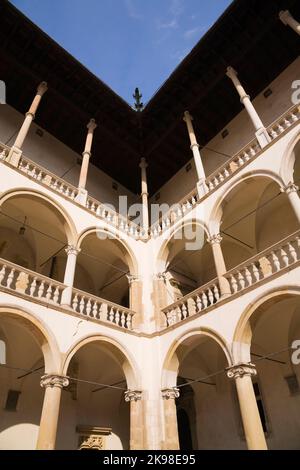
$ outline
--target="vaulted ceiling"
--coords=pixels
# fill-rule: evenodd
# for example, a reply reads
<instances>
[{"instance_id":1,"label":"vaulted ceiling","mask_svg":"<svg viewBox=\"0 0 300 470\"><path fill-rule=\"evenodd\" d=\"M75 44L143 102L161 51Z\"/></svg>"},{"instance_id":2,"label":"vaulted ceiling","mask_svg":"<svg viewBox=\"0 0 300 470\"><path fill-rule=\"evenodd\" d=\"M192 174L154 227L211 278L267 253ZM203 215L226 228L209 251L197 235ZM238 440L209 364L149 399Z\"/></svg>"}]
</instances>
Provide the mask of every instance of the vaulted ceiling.
<instances>
[{"instance_id":1,"label":"vaulted ceiling","mask_svg":"<svg viewBox=\"0 0 300 470\"><path fill-rule=\"evenodd\" d=\"M93 148L92 163L134 192L139 193L140 180L138 163L142 154L147 158L149 165L148 173L150 194L154 192L175 174L191 157L185 125L182 119L184 110L188 109L193 115L199 142L203 146L225 127L228 122L242 109L237 95L225 73L228 64L237 69L245 87L252 97L256 96L292 62L300 55L300 42L295 32L282 24L278 17L279 10L288 9L296 18L300 18L300 0L235 0L160 88L141 113L136 112L107 86L15 8L6 0L0 0L0 79L7 83L7 102L21 112L26 112L38 83L44 80L48 82L49 89L43 99L36 120L38 124L80 154L83 149L85 137L85 126L90 118L94 117L98 123Z\"/></svg>"}]
</instances>

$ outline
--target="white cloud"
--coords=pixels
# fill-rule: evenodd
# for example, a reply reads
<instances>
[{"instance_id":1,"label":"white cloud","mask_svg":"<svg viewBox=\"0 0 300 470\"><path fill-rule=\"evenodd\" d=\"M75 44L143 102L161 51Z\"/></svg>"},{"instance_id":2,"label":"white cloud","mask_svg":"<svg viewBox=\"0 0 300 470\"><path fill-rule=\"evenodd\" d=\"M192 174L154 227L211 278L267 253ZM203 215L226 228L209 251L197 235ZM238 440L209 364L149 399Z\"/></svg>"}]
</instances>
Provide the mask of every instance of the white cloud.
<instances>
[{"instance_id":1,"label":"white cloud","mask_svg":"<svg viewBox=\"0 0 300 470\"><path fill-rule=\"evenodd\" d=\"M157 28L160 29L174 29L178 27L178 23L176 19L174 18L171 20L166 22L162 22L160 19L157 23Z\"/></svg>"},{"instance_id":2,"label":"white cloud","mask_svg":"<svg viewBox=\"0 0 300 470\"><path fill-rule=\"evenodd\" d=\"M140 20L143 18L141 14L139 13L138 13L134 0L124 0L125 6L129 17L133 19Z\"/></svg>"},{"instance_id":3,"label":"white cloud","mask_svg":"<svg viewBox=\"0 0 300 470\"><path fill-rule=\"evenodd\" d=\"M201 35L199 34L205 30L205 28L203 27L196 27L185 31L183 35L184 39L188 40L193 38L194 37L198 34Z\"/></svg>"},{"instance_id":4,"label":"white cloud","mask_svg":"<svg viewBox=\"0 0 300 470\"><path fill-rule=\"evenodd\" d=\"M183 12L184 10L183 1L181 0L171 0L170 11L173 16L176 17L180 16Z\"/></svg>"}]
</instances>

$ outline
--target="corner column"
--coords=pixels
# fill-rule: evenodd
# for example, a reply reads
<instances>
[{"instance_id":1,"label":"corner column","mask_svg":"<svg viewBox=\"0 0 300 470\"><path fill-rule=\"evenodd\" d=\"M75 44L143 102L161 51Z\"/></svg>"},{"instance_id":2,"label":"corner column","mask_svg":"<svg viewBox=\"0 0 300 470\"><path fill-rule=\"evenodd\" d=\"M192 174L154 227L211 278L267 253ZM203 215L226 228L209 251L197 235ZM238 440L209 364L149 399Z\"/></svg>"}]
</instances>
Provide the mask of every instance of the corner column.
<instances>
[{"instance_id":1,"label":"corner column","mask_svg":"<svg viewBox=\"0 0 300 470\"><path fill-rule=\"evenodd\" d=\"M251 377L258 374L254 365L250 363L242 363L233 366L226 369L228 378L236 380L235 381L243 425L247 444L248 450L267 450L267 446L258 408L256 400Z\"/></svg>"},{"instance_id":2,"label":"corner column","mask_svg":"<svg viewBox=\"0 0 300 470\"><path fill-rule=\"evenodd\" d=\"M33 121L42 97L47 90L47 82L41 82L38 87L36 94L28 111L25 116L25 118L14 143L7 157L7 161L13 165L13 166L18 167L19 163L22 153L22 147L25 139L29 131L32 121Z\"/></svg>"},{"instance_id":3,"label":"corner column","mask_svg":"<svg viewBox=\"0 0 300 470\"><path fill-rule=\"evenodd\" d=\"M155 315L155 320L156 328L159 329L166 326L166 320L165 315L161 311L161 309L167 306L169 302L168 301L168 297L167 293L166 282L167 278L165 273L159 273L154 276L153 282L153 300Z\"/></svg>"},{"instance_id":4,"label":"corner column","mask_svg":"<svg viewBox=\"0 0 300 470\"><path fill-rule=\"evenodd\" d=\"M219 283L220 289L221 297L227 297L231 295L231 291L230 286L228 280L223 275L227 272L226 267L221 246L222 238L220 234L216 234L212 236L206 240L211 244L214 260L215 266Z\"/></svg>"},{"instance_id":5,"label":"corner column","mask_svg":"<svg viewBox=\"0 0 300 470\"><path fill-rule=\"evenodd\" d=\"M87 134L85 146L84 150L82 154L83 158L82 161L80 174L78 188L78 194L76 198L76 201L85 206L87 201L88 194L86 188L87 175L88 175L89 162L91 155L91 150L94 130L96 129L97 125L94 119L91 119L87 125L88 132Z\"/></svg>"},{"instance_id":6,"label":"corner column","mask_svg":"<svg viewBox=\"0 0 300 470\"><path fill-rule=\"evenodd\" d=\"M142 292L142 283L139 278L139 277L131 274L127 274L126 276L128 280L129 288L129 308L135 312L136 312L133 318L132 328L137 330L142 322L143 313Z\"/></svg>"},{"instance_id":7,"label":"corner column","mask_svg":"<svg viewBox=\"0 0 300 470\"><path fill-rule=\"evenodd\" d=\"M279 16L280 19L284 25L289 26L299 35L300 35L300 24L291 14L288 10L284 10L286 11L280 11Z\"/></svg>"},{"instance_id":8,"label":"corner column","mask_svg":"<svg viewBox=\"0 0 300 470\"><path fill-rule=\"evenodd\" d=\"M63 283L67 286L63 292L61 300L61 305L66 306L71 306L72 292L76 267L77 255L80 253L81 249L75 247L70 245L65 250L67 254L67 260L65 270L64 279Z\"/></svg>"},{"instance_id":9,"label":"corner column","mask_svg":"<svg viewBox=\"0 0 300 470\"><path fill-rule=\"evenodd\" d=\"M281 188L281 192L282 192L286 194L289 200L299 224L300 224L300 199L298 195L299 187L294 184L294 183L291 182L285 186Z\"/></svg>"},{"instance_id":10,"label":"corner column","mask_svg":"<svg viewBox=\"0 0 300 470\"><path fill-rule=\"evenodd\" d=\"M141 186L142 208L142 221L143 229L145 230L146 234L148 234L149 224L149 218L148 199L148 195L147 176L146 169L148 165L145 158L143 156L141 159L140 165L139 165L141 169Z\"/></svg>"},{"instance_id":11,"label":"corner column","mask_svg":"<svg viewBox=\"0 0 300 470\"><path fill-rule=\"evenodd\" d=\"M175 400L180 395L179 388L174 387L162 390L162 395L164 410L165 439L162 446L163 450L177 450L180 448L179 445L178 426L177 421L177 414Z\"/></svg>"},{"instance_id":12,"label":"corner column","mask_svg":"<svg viewBox=\"0 0 300 470\"><path fill-rule=\"evenodd\" d=\"M255 134L259 144L262 149L271 142L271 138L268 133L250 99L250 96L246 92L240 82L237 76L237 72L231 67L228 67L226 74L231 80L240 96L241 103L243 104L256 130Z\"/></svg>"},{"instance_id":13,"label":"corner column","mask_svg":"<svg viewBox=\"0 0 300 470\"><path fill-rule=\"evenodd\" d=\"M69 381L67 377L56 375L44 375L41 379L40 385L45 388L45 392L40 425L37 443L37 450L54 450L55 446L58 420L59 416L61 395L62 388L69 386Z\"/></svg>"},{"instance_id":14,"label":"corner column","mask_svg":"<svg viewBox=\"0 0 300 470\"><path fill-rule=\"evenodd\" d=\"M202 161L199 149L199 145L196 138L192 122L192 117L188 111L185 111L183 119L186 123L191 145L190 147L193 153L194 160L198 179L197 186L199 197L204 196L207 192L207 187L205 182L206 178Z\"/></svg>"},{"instance_id":15,"label":"corner column","mask_svg":"<svg viewBox=\"0 0 300 470\"><path fill-rule=\"evenodd\" d=\"M143 412L142 391L128 390L125 393L125 401L130 403L130 450L144 450L144 431L143 416Z\"/></svg>"}]
</instances>

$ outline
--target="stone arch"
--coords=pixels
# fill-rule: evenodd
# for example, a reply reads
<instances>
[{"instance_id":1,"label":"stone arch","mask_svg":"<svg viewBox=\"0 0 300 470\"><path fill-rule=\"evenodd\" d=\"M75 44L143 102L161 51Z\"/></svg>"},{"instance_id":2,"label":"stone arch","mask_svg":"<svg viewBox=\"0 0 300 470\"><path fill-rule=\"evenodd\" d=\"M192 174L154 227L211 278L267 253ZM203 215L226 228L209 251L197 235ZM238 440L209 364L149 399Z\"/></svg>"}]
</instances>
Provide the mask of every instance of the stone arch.
<instances>
[{"instance_id":1,"label":"stone arch","mask_svg":"<svg viewBox=\"0 0 300 470\"><path fill-rule=\"evenodd\" d=\"M156 264L157 273L164 271L167 258L168 254L166 249L169 243L180 230L184 230L184 228L190 226L194 225L203 229L205 235L208 237L210 236L208 227L206 223L199 219L190 219L183 222L182 221L175 224L171 229L168 238L163 239L163 243L160 248L156 260Z\"/></svg>"},{"instance_id":2,"label":"stone arch","mask_svg":"<svg viewBox=\"0 0 300 470\"><path fill-rule=\"evenodd\" d=\"M209 218L208 226L211 233L219 233L223 210L222 211L222 207L228 196L233 190L245 181L251 178L267 178L274 182L278 184L280 189L284 184L282 178L277 174L267 170L260 170L256 171L249 172L241 176L238 176L232 180L230 184L222 193L218 198L211 211Z\"/></svg>"},{"instance_id":3,"label":"stone arch","mask_svg":"<svg viewBox=\"0 0 300 470\"><path fill-rule=\"evenodd\" d=\"M98 335L92 335L81 339L70 348L65 355L62 369L65 376L67 373L68 367L73 356L84 346L92 343L99 342L104 345L106 353L114 357L123 371L126 379L128 389L139 390L141 385L140 375L138 371L138 367L134 359L125 346L124 346L114 339L108 336Z\"/></svg>"},{"instance_id":4,"label":"stone arch","mask_svg":"<svg viewBox=\"0 0 300 470\"><path fill-rule=\"evenodd\" d=\"M129 246L122 238L117 236L114 232L106 228L89 227L79 234L77 242L77 248L80 248L83 242L89 235L93 234L101 233L105 235L112 240L116 241L120 245L123 252L131 274L138 276L138 263L135 255L133 251Z\"/></svg>"},{"instance_id":5,"label":"stone arch","mask_svg":"<svg viewBox=\"0 0 300 470\"><path fill-rule=\"evenodd\" d=\"M0 318L3 314L7 318L11 317L16 319L29 330L40 347L44 356L45 366L45 373L49 374L53 373L55 374L60 373L61 367L61 355L54 335L44 323L43 321L35 317L32 313L25 309L17 306L1 305L0 308Z\"/></svg>"},{"instance_id":6,"label":"stone arch","mask_svg":"<svg viewBox=\"0 0 300 470\"><path fill-rule=\"evenodd\" d=\"M196 339L197 337L204 336L209 338L219 345L225 356L227 362L229 367L233 362L229 346L220 334L209 328L201 327L203 328L192 328L175 339L169 348L163 363L162 374L162 389L176 386L177 375L180 363L184 358L188 351L178 354L177 350L187 339Z\"/></svg>"},{"instance_id":7,"label":"stone arch","mask_svg":"<svg viewBox=\"0 0 300 470\"><path fill-rule=\"evenodd\" d=\"M25 196L31 196L35 197L44 201L59 214L62 219L64 223L64 228L69 245L75 245L77 238L77 231L74 222L70 216L60 203L55 200L49 196L44 194L40 191L36 190L32 190L27 188L16 188L18 189L9 190L3 193L0 198L0 207L5 202L15 197L24 195Z\"/></svg>"},{"instance_id":8,"label":"stone arch","mask_svg":"<svg viewBox=\"0 0 300 470\"><path fill-rule=\"evenodd\" d=\"M294 296L300 296L300 287L294 286L281 286L271 289L258 297L243 311L236 326L233 337L232 354L235 363L244 362L250 362L251 358L250 353L252 336L252 332L250 323L250 319L257 309L265 305L265 309L276 302L278 298L282 299Z\"/></svg>"},{"instance_id":9,"label":"stone arch","mask_svg":"<svg viewBox=\"0 0 300 470\"><path fill-rule=\"evenodd\" d=\"M285 151L283 155L280 170L280 176L286 185L294 181L294 176L295 154L295 149L297 145L300 141L300 132L298 132L289 142Z\"/></svg>"}]
</instances>

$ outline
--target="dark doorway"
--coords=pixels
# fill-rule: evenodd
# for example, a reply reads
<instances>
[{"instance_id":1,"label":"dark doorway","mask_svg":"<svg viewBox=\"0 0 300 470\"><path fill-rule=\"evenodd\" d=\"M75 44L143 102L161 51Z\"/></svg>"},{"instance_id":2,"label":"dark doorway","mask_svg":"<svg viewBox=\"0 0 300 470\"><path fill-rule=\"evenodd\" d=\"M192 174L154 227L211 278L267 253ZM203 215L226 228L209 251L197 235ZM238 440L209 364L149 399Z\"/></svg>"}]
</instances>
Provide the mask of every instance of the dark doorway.
<instances>
[{"instance_id":1,"label":"dark doorway","mask_svg":"<svg viewBox=\"0 0 300 470\"><path fill-rule=\"evenodd\" d=\"M193 450L192 438L190 426L189 418L185 410L181 408L177 409L177 414L178 430L179 440L180 450Z\"/></svg>"}]
</instances>

